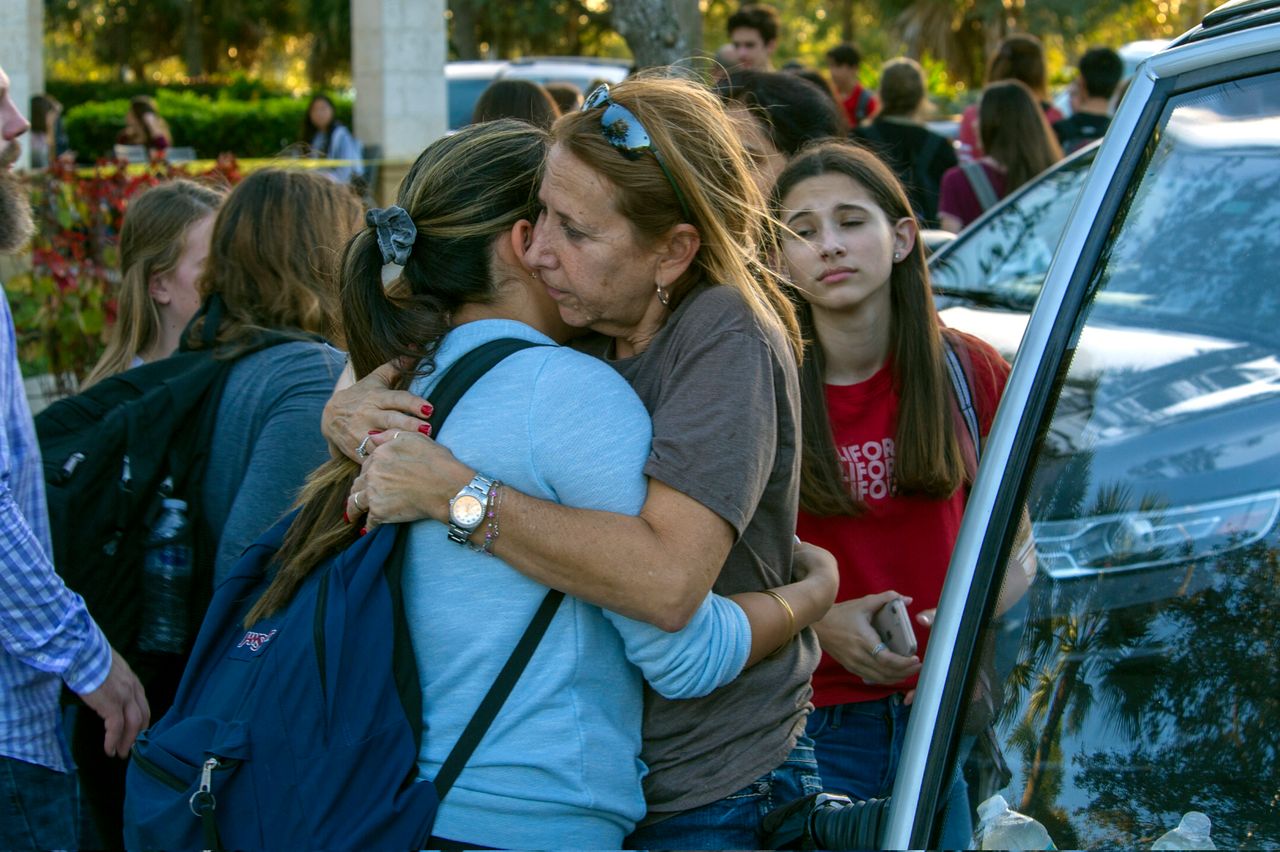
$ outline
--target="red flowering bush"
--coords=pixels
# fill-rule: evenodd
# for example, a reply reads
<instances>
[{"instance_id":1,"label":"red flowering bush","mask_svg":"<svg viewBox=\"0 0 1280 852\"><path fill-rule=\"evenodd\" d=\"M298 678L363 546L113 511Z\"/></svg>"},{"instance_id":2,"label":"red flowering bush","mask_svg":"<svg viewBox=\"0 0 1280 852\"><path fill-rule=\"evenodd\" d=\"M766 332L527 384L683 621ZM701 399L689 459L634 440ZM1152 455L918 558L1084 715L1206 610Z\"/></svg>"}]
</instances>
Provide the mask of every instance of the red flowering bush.
<instances>
[{"instance_id":1,"label":"red flowering bush","mask_svg":"<svg viewBox=\"0 0 1280 852\"><path fill-rule=\"evenodd\" d=\"M53 374L59 394L70 393L97 361L105 345L107 331L116 314L116 287L120 279L118 244L120 230L128 200L141 189L179 176L230 185L241 177L234 158L224 154L213 168L196 173L159 159L138 170L120 162L101 162L90 171L59 163L29 176L31 199L37 230L31 246L32 269L5 282L18 336L19 358L25 375Z\"/></svg>"}]
</instances>

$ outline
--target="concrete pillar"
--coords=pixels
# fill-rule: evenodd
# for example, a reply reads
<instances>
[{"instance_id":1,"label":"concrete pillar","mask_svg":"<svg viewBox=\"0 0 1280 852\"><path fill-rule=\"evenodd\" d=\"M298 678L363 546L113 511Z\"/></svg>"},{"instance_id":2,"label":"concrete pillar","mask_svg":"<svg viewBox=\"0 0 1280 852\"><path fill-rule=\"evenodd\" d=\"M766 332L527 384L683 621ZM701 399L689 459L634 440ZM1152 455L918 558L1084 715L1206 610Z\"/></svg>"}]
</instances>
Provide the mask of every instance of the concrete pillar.
<instances>
[{"instance_id":1,"label":"concrete pillar","mask_svg":"<svg viewBox=\"0 0 1280 852\"><path fill-rule=\"evenodd\" d=\"M11 97L24 114L29 115L30 97L44 90L43 49L43 0L0 0L0 43L0 64L9 76ZM17 168L25 168L29 162L29 154L25 144Z\"/></svg>"},{"instance_id":2,"label":"concrete pillar","mask_svg":"<svg viewBox=\"0 0 1280 852\"><path fill-rule=\"evenodd\" d=\"M356 90L355 131L363 143L380 145L384 159L375 193L380 203L389 203L408 167L427 144L447 133L447 101L444 72L447 55L447 29L444 0L351 0L353 78Z\"/></svg>"}]
</instances>

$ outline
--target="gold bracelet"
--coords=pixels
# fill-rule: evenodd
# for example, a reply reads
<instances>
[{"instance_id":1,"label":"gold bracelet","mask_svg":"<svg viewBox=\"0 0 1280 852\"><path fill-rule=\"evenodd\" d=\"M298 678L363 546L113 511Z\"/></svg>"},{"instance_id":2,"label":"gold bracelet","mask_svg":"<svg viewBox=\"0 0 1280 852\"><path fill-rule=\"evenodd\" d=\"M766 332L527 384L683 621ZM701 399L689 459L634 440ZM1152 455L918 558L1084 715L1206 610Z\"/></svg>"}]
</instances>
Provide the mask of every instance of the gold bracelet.
<instances>
[{"instance_id":1,"label":"gold bracelet","mask_svg":"<svg viewBox=\"0 0 1280 852\"><path fill-rule=\"evenodd\" d=\"M778 653L790 643L796 632L796 621L793 609L789 603L782 596L772 589L767 589L762 592L772 597L781 605L787 616L788 626L786 638L783 641L770 655L771 656Z\"/></svg>"}]
</instances>

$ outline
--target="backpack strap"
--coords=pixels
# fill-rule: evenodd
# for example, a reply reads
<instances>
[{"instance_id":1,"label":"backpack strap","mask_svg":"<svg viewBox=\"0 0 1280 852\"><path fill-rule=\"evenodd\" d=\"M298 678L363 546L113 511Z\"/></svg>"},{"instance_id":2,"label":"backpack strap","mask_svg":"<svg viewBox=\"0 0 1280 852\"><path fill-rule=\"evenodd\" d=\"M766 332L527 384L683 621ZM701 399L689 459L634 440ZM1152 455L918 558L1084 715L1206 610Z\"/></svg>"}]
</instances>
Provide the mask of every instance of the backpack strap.
<instances>
[{"instance_id":1,"label":"backpack strap","mask_svg":"<svg viewBox=\"0 0 1280 852\"><path fill-rule=\"evenodd\" d=\"M987 211L999 201L999 197L994 188L985 170L979 162L971 161L960 164L962 171L974 192L983 212Z\"/></svg>"},{"instance_id":2,"label":"backpack strap","mask_svg":"<svg viewBox=\"0 0 1280 852\"><path fill-rule=\"evenodd\" d=\"M440 799L446 795L506 701L545 633L564 596L563 592L553 589L548 591L533 618L515 648L433 781Z\"/></svg>"},{"instance_id":3,"label":"backpack strap","mask_svg":"<svg viewBox=\"0 0 1280 852\"><path fill-rule=\"evenodd\" d=\"M962 438L962 453L970 480L975 476L981 449L980 427L971 389L972 385L970 377L972 366L967 352L954 342L944 329L941 335L948 376L952 386L955 418L961 427L958 431ZM963 437L968 437L968 442L963 441Z\"/></svg>"},{"instance_id":4,"label":"backpack strap","mask_svg":"<svg viewBox=\"0 0 1280 852\"><path fill-rule=\"evenodd\" d=\"M859 123L868 116L870 109L871 94L865 87L860 89L854 112L855 114L855 121Z\"/></svg>"}]
</instances>

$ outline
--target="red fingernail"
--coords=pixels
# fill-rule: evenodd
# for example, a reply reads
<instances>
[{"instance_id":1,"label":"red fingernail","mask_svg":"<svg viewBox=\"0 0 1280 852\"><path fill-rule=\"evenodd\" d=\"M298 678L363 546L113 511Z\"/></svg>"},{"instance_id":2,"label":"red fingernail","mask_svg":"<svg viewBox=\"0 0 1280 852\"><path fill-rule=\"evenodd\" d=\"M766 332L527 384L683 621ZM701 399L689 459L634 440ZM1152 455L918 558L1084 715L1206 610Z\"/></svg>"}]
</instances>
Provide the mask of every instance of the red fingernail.
<instances>
[{"instance_id":1,"label":"red fingernail","mask_svg":"<svg viewBox=\"0 0 1280 852\"><path fill-rule=\"evenodd\" d=\"M430 424L425 424L419 427L418 426L418 431L426 436L430 437L432 433L432 428Z\"/></svg>"},{"instance_id":2,"label":"red fingernail","mask_svg":"<svg viewBox=\"0 0 1280 852\"><path fill-rule=\"evenodd\" d=\"M348 512L344 510L343 517L344 523L349 524L350 524L350 518L349 520Z\"/></svg>"},{"instance_id":3,"label":"red fingernail","mask_svg":"<svg viewBox=\"0 0 1280 852\"><path fill-rule=\"evenodd\" d=\"M433 406L429 403L422 405L421 410L423 417L430 417L434 410Z\"/></svg>"},{"instance_id":4,"label":"red fingernail","mask_svg":"<svg viewBox=\"0 0 1280 852\"><path fill-rule=\"evenodd\" d=\"M385 430L371 430L367 433L370 435L376 435L380 434Z\"/></svg>"},{"instance_id":5,"label":"red fingernail","mask_svg":"<svg viewBox=\"0 0 1280 852\"><path fill-rule=\"evenodd\" d=\"M368 531L366 527L362 527L359 532L359 535L362 536L366 535Z\"/></svg>"}]
</instances>

